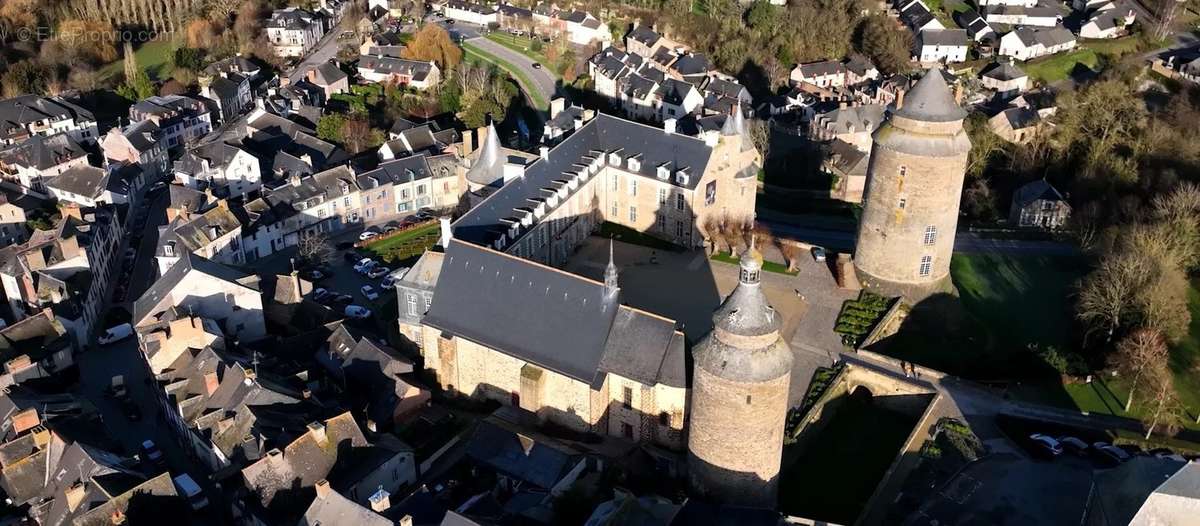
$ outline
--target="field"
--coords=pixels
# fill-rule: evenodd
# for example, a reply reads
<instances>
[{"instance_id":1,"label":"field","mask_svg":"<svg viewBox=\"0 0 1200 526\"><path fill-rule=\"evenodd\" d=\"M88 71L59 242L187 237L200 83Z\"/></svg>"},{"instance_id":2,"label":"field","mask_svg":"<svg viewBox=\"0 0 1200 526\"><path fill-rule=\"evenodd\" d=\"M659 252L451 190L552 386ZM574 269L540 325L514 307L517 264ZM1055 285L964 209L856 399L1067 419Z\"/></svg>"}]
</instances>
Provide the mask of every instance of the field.
<instances>
[{"instance_id":1,"label":"field","mask_svg":"<svg viewBox=\"0 0 1200 526\"><path fill-rule=\"evenodd\" d=\"M1031 345L1061 349L1074 348L1070 295L1073 286L1086 270L1079 259L985 253L981 254L955 254L951 264L951 274L960 296L941 295L930 298L915 306L901 331L885 350L888 354L960 376L980 380L999 380L1028 377L1038 365L1028 351Z\"/></svg>"},{"instance_id":2,"label":"field","mask_svg":"<svg viewBox=\"0 0 1200 526\"><path fill-rule=\"evenodd\" d=\"M150 77L155 80L164 80L170 76L175 44L171 39L164 39L144 43L135 49L135 55L139 67L147 70ZM104 66L99 72L101 80L119 80L123 75L123 61L119 59Z\"/></svg>"},{"instance_id":3,"label":"field","mask_svg":"<svg viewBox=\"0 0 1200 526\"><path fill-rule=\"evenodd\" d=\"M1066 80L1079 64L1094 70L1098 67L1099 59L1096 51L1086 48L1081 48L1074 51L1037 59L1025 63L1021 66L1030 78L1046 84Z\"/></svg>"}]
</instances>

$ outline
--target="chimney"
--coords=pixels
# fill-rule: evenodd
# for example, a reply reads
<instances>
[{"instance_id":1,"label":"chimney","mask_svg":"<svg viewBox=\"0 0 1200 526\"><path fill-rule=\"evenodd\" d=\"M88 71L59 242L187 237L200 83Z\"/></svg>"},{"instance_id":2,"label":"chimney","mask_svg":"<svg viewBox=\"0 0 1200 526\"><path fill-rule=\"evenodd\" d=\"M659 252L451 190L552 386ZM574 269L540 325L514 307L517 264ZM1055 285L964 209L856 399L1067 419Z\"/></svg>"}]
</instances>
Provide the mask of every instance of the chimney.
<instances>
[{"instance_id":1,"label":"chimney","mask_svg":"<svg viewBox=\"0 0 1200 526\"><path fill-rule=\"evenodd\" d=\"M331 489L329 483L326 479L321 479L316 482L314 486L317 494L317 498L322 499L327 497L331 493Z\"/></svg>"},{"instance_id":2,"label":"chimney","mask_svg":"<svg viewBox=\"0 0 1200 526\"><path fill-rule=\"evenodd\" d=\"M450 218L446 217L439 217L440 234L439 245L444 248L448 247L449 242L453 237L453 235Z\"/></svg>"},{"instance_id":3,"label":"chimney","mask_svg":"<svg viewBox=\"0 0 1200 526\"><path fill-rule=\"evenodd\" d=\"M390 496L388 492L380 487L380 489L372 495L370 496L369 500L372 510L381 514L390 508Z\"/></svg>"},{"instance_id":4,"label":"chimney","mask_svg":"<svg viewBox=\"0 0 1200 526\"><path fill-rule=\"evenodd\" d=\"M301 185L301 174L296 173L289 176L289 181L292 187L297 187Z\"/></svg>"},{"instance_id":5,"label":"chimney","mask_svg":"<svg viewBox=\"0 0 1200 526\"><path fill-rule=\"evenodd\" d=\"M40 419L36 408L29 408L16 414L11 417L11 424L15 434L19 435L27 430L37 427L40 423Z\"/></svg>"},{"instance_id":6,"label":"chimney","mask_svg":"<svg viewBox=\"0 0 1200 526\"><path fill-rule=\"evenodd\" d=\"M309 433L318 444L323 445L327 444L328 440L326 432L326 427L324 423L319 421L317 422L308 423L307 428Z\"/></svg>"},{"instance_id":7,"label":"chimney","mask_svg":"<svg viewBox=\"0 0 1200 526\"><path fill-rule=\"evenodd\" d=\"M579 130L583 126L585 121L583 117L576 117L574 120L574 128L575 130Z\"/></svg>"},{"instance_id":8,"label":"chimney","mask_svg":"<svg viewBox=\"0 0 1200 526\"><path fill-rule=\"evenodd\" d=\"M844 109L848 107L848 101L844 100L840 100L839 103L839 109Z\"/></svg>"},{"instance_id":9,"label":"chimney","mask_svg":"<svg viewBox=\"0 0 1200 526\"><path fill-rule=\"evenodd\" d=\"M82 482L76 482L75 484L65 490L65 496L67 501L67 505L70 511L75 512L83 501L86 494L85 488Z\"/></svg>"},{"instance_id":10,"label":"chimney","mask_svg":"<svg viewBox=\"0 0 1200 526\"><path fill-rule=\"evenodd\" d=\"M31 429L31 432L34 438L35 446L39 449L43 449L48 446L51 440L51 431L41 424Z\"/></svg>"},{"instance_id":11,"label":"chimney","mask_svg":"<svg viewBox=\"0 0 1200 526\"><path fill-rule=\"evenodd\" d=\"M307 70L305 75L307 79L311 82L315 83L316 79L316 67Z\"/></svg>"},{"instance_id":12,"label":"chimney","mask_svg":"<svg viewBox=\"0 0 1200 526\"><path fill-rule=\"evenodd\" d=\"M316 168L313 165L313 161L311 156L309 153L305 153L299 156L300 161L312 168Z\"/></svg>"},{"instance_id":13,"label":"chimney","mask_svg":"<svg viewBox=\"0 0 1200 526\"><path fill-rule=\"evenodd\" d=\"M553 98L550 105L550 118L552 119L565 109L565 99L562 97Z\"/></svg>"},{"instance_id":14,"label":"chimney","mask_svg":"<svg viewBox=\"0 0 1200 526\"><path fill-rule=\"evenodd\" d=\"M204 377L205 395L211 396L216 391L220 384L216 371L212 371L205 373Z\"/></svg>"},{"instance_id":15,"label":"chimney","mask_svg":"<svg viewBox=\"0 0 1200 526\"><path fill-rule=\"evenodd\" d=\"M413 526L414 519L413 519L412 515L407 515L407 514L399 518L397 522L397 526Z\"/></svg>"},{"instance_id":16,"label":"chimney","mask_svg":"<svg viewBox=\"0 0 1200 526\"><path fill-rule=\"evenodd\" d=\"M279 86L281 87L285 87L290 85L290 78L285 75L284 76L280 76L279 82Z\"/></svg>"},{"instance_id":17,"label":"chimney","mask_svg":"<svg viewBox=\"0 0 1200 526\"><path fill-rule=\"evenodd\" d=\"M895 105L895 109L898 110L903 107L904 98L905 94L905 90L897 90L896 97Z\"/></svg>"},{"instance_id":18,"label":"chimney","mask_svg":"<svg viewBox=\"0 0 1200 526\"><path fill-rule=\"evenodd\" d=\"M549 161L550 150L549 146L545 145L541 145L539 149L539 153L540 157L544 160Z\"/></svg>"},{"instance_id":19,"label":"chimney","mask_svg":"<svg viewBox=\"0 0 1200 526\"><path fill-rule=\"evenodd\" d=\"M475 138L473 134L469 132L462 134L462 151L461 153L462 157L466 157L473 152L475 145Z\"/></svg>"},{"instance_id":20,"label":"chimney","mask_svg":"<svg viewBox=\"0 0 1200 526\"><path fill-rule=\"evenodd\" d=\"M664 119L663 126L664 132L667 134L672 134L676 133L677 120L673 118Z\"/></svg>"}]
</instances>

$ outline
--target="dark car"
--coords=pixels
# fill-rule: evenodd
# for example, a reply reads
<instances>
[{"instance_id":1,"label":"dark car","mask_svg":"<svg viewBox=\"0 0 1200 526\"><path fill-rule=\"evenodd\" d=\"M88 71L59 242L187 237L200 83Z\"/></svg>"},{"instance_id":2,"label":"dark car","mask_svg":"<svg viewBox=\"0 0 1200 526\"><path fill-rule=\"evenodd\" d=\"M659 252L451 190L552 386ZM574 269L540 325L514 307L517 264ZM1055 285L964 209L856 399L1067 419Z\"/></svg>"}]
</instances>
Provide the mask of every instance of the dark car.
<instances>
[{"instance_id":1,"label":"dark car","mask_svg":"<svg viewBox=\"0 0 1200 526\"><path fill-rule=\"evenodd\" d=\"M1086 456L1090 448L1088 444L1081 439L1071 436L1064 436L1057 439L1063 449L1077 455Z\"/></svg>"},{"instance_id":2,"label":"dark car","mask_svg":"<svg viewBox=\"0 0 1200 526\"><path fill-rule=\"evenodd\" d=\"M1093 460L1101 467L1114 467L1125 461L1131 459L1130 455L1121 449L1106 442L1097 442L1092 445L1091 451Z\"/></svg>"},{"instance_id":3,"label":"dark car","mask_svg":"<svg viewBox=\"0 0 1200 526\"><path fill-rule=\"evenodd\" d=\"M536 63L532 63L532 67L535 69L541 69L541 65L542 64L534 62Z\"/></svg>"},{"instance_id":4,"label":"dark car","mask_svg":"<svg viewBox=\"0 0 1200 526\"><path fill-rule=\"evenodd\" d=\"M331 277L333 273L330 269L323 267L314 267L305 270L300 273L301 277L310 281L317 281L327 279Z\"/></svg>"}]
</instances>

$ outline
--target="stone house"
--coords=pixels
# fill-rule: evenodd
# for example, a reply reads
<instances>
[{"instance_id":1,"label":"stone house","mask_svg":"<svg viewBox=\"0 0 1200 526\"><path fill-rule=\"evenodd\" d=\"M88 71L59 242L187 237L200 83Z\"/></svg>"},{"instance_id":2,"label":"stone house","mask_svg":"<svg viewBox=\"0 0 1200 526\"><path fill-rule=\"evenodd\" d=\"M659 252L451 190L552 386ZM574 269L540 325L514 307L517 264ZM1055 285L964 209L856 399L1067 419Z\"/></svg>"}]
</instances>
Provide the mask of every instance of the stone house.
<instances>
[{"instance_id":1,"label":"stone house","mask_svg":"<svg viewBox=\"0 0 1200 526\"><path fill-rule=\"evenodd\" d=\"M604 284L469 243L450 240L435 289L432 305L421 321L424 362L444 389L525 409L545 420L577 430L659 444L671 448L682 448L687 394L683 336L674 321L620 304L616 267L610 261ZM499 332L495 327L511 327Z\"/></svg>"},{"instance_id":2,"label":"stone house","mask_svg":"<svg viewBox=\"0 0 1200 526\"><path fill-rule=\"evenodd\" d=\"M1016 95L1026 90L1028 82L1028 75L1009 61L1007 62L996 62L985 67L980 74L980 82L983 87L994 90L1003 96L1009 96Z\"/></svg>"},{"instance_id":3,"label":"stone house","mask_svg":"<svg viewBox=\"0 0 1200 526\"><path fill-rule=\"evenodd\" d=\"M14 181L22 187L40 193L46 193L45 183L69 169L89 165L89 151L73 139L69 134L63 133L50 136L34 136L26 139L14 148L0 154L0 174L6 179Z\"/></svg>"},{"instance_id":4,"label":"stone house","mask_svg":"<svg viewBox=\"0 0 1200 526\"><path fill-rule=\"evenodd\" d=\"M993 133L1007 141L1018 144L1023 144L1038 134L1042 130L1044 123L1036 110L1028 107L1009 107L989 119L989 127Z\"/></svg>"},{"instance_id":5,"label":"stone house","mask_svg":"<svg viewBox=\"0 0 1200 526\"><path fill-rule=\"evenodd\" d=\"M1006 34L1000 40L999 55L1008 56L1025 61L1044 56L1071 50L1076 46L1076 40L1073 34L1061 25L1050 27L1043 27L1021 26Z\"/></svg>"},{"instance_id":6,"label":"stone house","mask_svg":"<svg viewBox=\"0 0 1200 526\"><path fill-rule=\"evenodd\" d=\"M214 320L218 323L222 333L243 342L255 341L266 336L262 297L258 287L258 277L212 261L190 252L180 254L180 259L133 303L132 325L137 329L173 319L184 313Z\"/></svg>"},{"instance_id":7,"label":"stone house","mask_svg":"<svg viewBox=\"0 0 1200 526\"><path fill-rule=\"evenodd\" d=\"M9 246L23 244L29 238L29 227L25 224L28 219L25 206L18 196L5 192L0 194L0 246Z\"/></svg>"},{"instance_id":8,"label":"stone house","mask_svg":"<svg viewBox=\"0 0 1200 526\"><path fill-rule=\"evenodd\" d=\"M318 43L325 32L325 22L322 16L296 7L275 10L269 19L264 22L264 26L268 39L272 46L276 55L282 57L300 57L308 54Z\"/></svg>"},{"instance_id":9,"label":"stone house","mask_svg":"<svg viewBox=\"0 0 1200 526\"><path fill-rule=\"evenodd\" d=\"M334 61L328 61L308 70L306 73L305 79L320 89L324 96L324 101L336 94L346 93L350 92L349 77Z\"/></svg>"},{"instance_id":10,"label":"stone house","mask_svg":"<svg viewBox=\"0 0 1200 526\"><path fill-rule=\"evenodd\" d=\"M1066 198L1061 194L1049 183L1042 178L1022 186L1014 192L1010 208L1009 223L1019 227L1032 227L1050 230L1056 230L1066 227L1071 213L1071 207Z\"/></svg>"},{"instance_id":11,"label":"stone house","mask_svg":"<svg viewBox=\"0 0 1200 526\"><path fill-rule=\"evenodd\" d=\"M212 129L212 121L209 110L201 101L181 95L169 95L165 96L154 96L141 100L130 107L129 116L131 123L146 120L153 121L162 133L162 139L168 149L190 143L209 133Z\"/></svg>"},{"instance_id":12,"label":"stone house","mask_svg":"<svg viewBox=\"0 0 1200 526\"><path fill-rule=\"evenodd\" d=\"M58 372L74 366L74 353L81 348L76 338L50 308L46 308L39 313L16 322L0 329L0 362L4 369L0 373L0 387L6 387L30 380L49 377Z\"/></svg>"},{"instance_id":13,"label":"stone house","mask_svg":"<svg viewBox=\"0 0 1200 526\"><path fill-rule=\"evenodd\" d=\"M0 145L13 145L35 136L47 137L65 133L73 140L80 143L93 143L98 135L96 118L91 112L62 97L46 97L30 94L0 100Z\"/></svg>"},{"instance_id":14,"label":"stone house","mask_svg":"<svg viewBox=\"0 0 1200 526\"><path fill-rule=\"evenodd\" d=\"M133 174L141 170L136 166L115 165L107 169L88 165L72 167L45 183L45 190L58 201L73 203L83 207L92 207L108 204L124 204L129 202L132 188L139 177Z\"/></svg>"},{"instance_id":15,"label":"stone house","mask_svg":"<svg viewBox=\"0 0 1200 526\"><path fill-rule=\"evenodd\" d=\"M839 139L850 144L863 151L870 151L872 143L872 135L884 121L886 114L886 109L883 105L873 104L851 106L845 102L841 102L838 108L825 112L815 114L810 125L810 136L817 140L826 141Z\"/></svg>"},{"instance_id":16,"label":"stone house","mask_svg":"<svg viewBox=\"0 0 1200 526\"><path fill-rule=\"evenodd\" d=\"M262 161L247 149L237 144L224 141L212 141L189 149L184 155L174 162L173 169L175 182L192 189L211 192L224 197L243 196L261 189L262 180L261 167Z\"/></svg>"},{"instance_id":17,"label":"stone house","mask_svg":"<svg viewBox=\"0 0 1200 526\"><path fill-rule=\"evenodd\" d=\"M200 77L201 95L213 102L217 109L219 120L224 124L234 119L250 106L252 99L250 82L254 75L241 72L241 68L231 63L230 65L220 69L211 75L207 74Z\"/></svg>"},{"instance_id":18,"label":"stone house","mask_svg":"<svg viewBox=\"0 0 1200 526\"><path fill-rule=\"evenodd\" d=\"M788 79L792 85L803 83L811 84L823 88L846 86L846 67L839 61L827 60L823 61L801 64L792 69Z\"/></svg>"},{"instance_id":19,"label":"stone house","mask_svg":"<svg viewBox=\"0 0 1200 526\"><path fill-rule=\"evenodd\" d=\"M627 51L632 54L644 57L648 57L653 55L662 44L671 47L661 35L649 27L641 25L635 21L634 25L630 32L625 36L625 46Z\"/></svg>"},{"instance_id":20,"label":"stone house","mask_svg":"<svg viewBox=\"0 0 1200 526\"><path fill-rule=\"evenodd\" d=\"M202 212L177 216L168 224L159 227L158 244L155 253L159 275L165 275L184 253L192 253L218 263L230 265L241 265L244 261L242 249L242 225L225 200L217 200L214 206Z\"/></svg>"},{"instance_id":21,"label":"stone house","mask_svg":"<svg viewBox=\"0 0 1200 526\"><path fill-rule=\"evenodd\" d=\"M357 185L360 190L361 211L364 221L372 223L410 215L422 209L433 208L435 203L434 192L443 189L432 182L433 174L425 153L381 163L377 169L362 174L357 177Z\"/></svg>"},{"instance_id":22,"label":"stone house","mask_svg":"<svg viewBox=\"0 0 1200 526\"><path fill-rule=\"evenodd\" d=\"M400 333L419 348L423 346L423 331L421 327L421 321L432 304L434 293L442 268L444 252L426 251L396 283L395 289L398 301L398 324Z\"/></svg>"},{"instance_id":23,"label":"stone house","mask_svg":"<svg viewBox=\"0 0 1200 526\"><path fill-rule=\"evenodd\" d=\"M823 163L824 170L836 177L836 184L832 196L837 199L852 203L861 203L865 188L869 153L851 144L840 139L834 139L830 144L829 155Z\"/></svg>"}]
</instances>

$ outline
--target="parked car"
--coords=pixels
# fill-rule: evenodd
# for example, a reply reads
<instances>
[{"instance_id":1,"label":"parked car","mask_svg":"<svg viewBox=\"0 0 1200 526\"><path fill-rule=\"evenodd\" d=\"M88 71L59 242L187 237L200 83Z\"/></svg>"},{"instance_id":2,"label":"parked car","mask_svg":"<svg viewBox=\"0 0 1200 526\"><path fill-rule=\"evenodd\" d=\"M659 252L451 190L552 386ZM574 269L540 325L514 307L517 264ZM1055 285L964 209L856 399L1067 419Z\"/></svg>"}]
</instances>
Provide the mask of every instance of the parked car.
<instances>
[{"instance_id":1,"label":"parked car","mask_svg":"<svg viewBox=\"0 0 1200 526\"><path fill-rule=\"evenodd\" d=\"M378 292L370 285L363 285L360 290L363 296L367 299L373 301L379 298Z\"/></svg>"},{"instance_id":2,"label":"parked car","mask_svg":"<svg viewBox=\"0 0 1200 526\"><path fill-rule=\"evenodd\" d=\"M361 241L365 241L377 236L379 232L372 230L368 229L361 233L360 232L359 239Z\"/></svg>"},{"instance_id":3,"label":"parked car","mask_svg":"<svg viewBox=\"0 0 1200 526\"><path fill-rule=\"evenodd\" d=\"M173 481L180 494L184 496L193 510L200 510L208 505L208 500L204 495L200 486L186 473L174 477Z\"/></svg>"},{"instance_id":4,"label":"parked car","mask_svg":"<svg viewBox=\"0 0 1200 526\"><path fill-rule=\"evenodd\" d=\"M1117 465L1132 458L1124 451L1106 442L1096 442L1092 444L1092 451L1093 457L1097 462L1103 466L1110 467Z\"/></svg>"},{"instance_id":5,"label":"parked car","mask_svg":"<svg viewBox=\"0 0 1200 526\"><path fill-rule=\"evenodd\" d=\"M436 216L427 209L422 209L412 216L418 221L426 221L434 218Z\"/></svg>"},{"instance_id":6,"label":"parked car","mask_svg":"<svg viewBox=\"0 0 1200 526\"><path fill-rule=\"evenodd\" d=\"M814 246L811 250L812 256L815 261L820 262L826 262L826 251L822 247L818 247Z\"/></svg>"},{"instance_id":7,"label":"parked car","mask_svg":"<svg viewBox=\"0 0 1200 526\"><path fill-rule=\"evenodd\" d=\"M110 385L105 388L104 395L120 400L125 398L129 395L125 384L123 375L116 375L111 378Z\"/></svg>"},{"instance_id":8,"label":"parked car","mask_svg":"<svg viewBox=\"0 0 1200 526\"><path fill-rule=\"evenodd\" d=\"M311 297L314 301L320 302L326 298L330 296L331 293L325 288L318 288L313 291Z\"/></svg>"},{"instance_id":9,"label":"parked car","mask_svg":"<svg viewBox=\"0 0 1200 526\"><path fill-rule=\"evenodd\" d=\"M389 275L383 279L380 284L380 288L387 290L392 290L395 286L395 282L399 280L393 275Z\"/></svg>"},{"instance_id":10,"label":"parked car","mask_svg":"<svg viewBox=\"0 0 1200 526\"><path fill-rule=\"evenodd\" d=\"M145 440L141 445L141 457L143 461L160 467L165 466L165 458L162 452L152 440Z\"/></svg>"},{"instance_id":11,"label":"parked car","mask_svg":"<svg viewBox=\"0 0 1200 526\"><path fill-rule=\"evenodd\" d=\"M1087 443L1080 439L1072 436L1065 436L1057 438L1057 441L1063 446L1064 450L1069 451L1075 454L1086 456L1088 453L1089 447Z\"/></svg>"},{"instance_id":12,"label":"parked car","mask_svg":"<svg viewBox=\"0 0 1200 526\"><path fill-rule=\"evenodd\" d=\"M535 62L531 64L534 69L541 69L541 67L542 67L540 63Z\"/></svg>"},{"instance_id":13,"label":"parked car","mask_svg":"<svg viewBox=\"0 0 1200 526\"><path fill-rule=\"evenodd\" d=\"M1183 456L1166 448L1157 448L1147 451L1148 454L1157 458L1164 459L1169 459L1184 462L1188 461Z\"/></svg>"},{"instance_id":14,"label":"parked car","mask_svg":"<svg viewBox=\"0 0 1200 526\"><path fill-rule=\"evenodd\" d=\"M125 339L133 335L133 327L128 323L124 323L107 329L103 334L99 336L97 340L100 345L108 345Z\"/></svg>"},{"instance_id":15,"label":"parked car","mask_svg":"<svg viewBox=\"0 0 1200 526\"><path fill-rule=\"evenodd\" d=\"M367 271L366 275L371 279L377 279L389 273L390 269L385 266L381 265L376 265Z\"/></svg>"},{"instance_id":16,"label":"parked car","mask_svg":"<svg viewBox=\"0 0 1200 526\"><path fill-rule=\"evenodd\" d=\"M300 275L305 279L312 281L316 281L326 279L333 274L326 269L314 268L303 271Z\"/></svg>"},{"instance_id":17,"label":"parked car","mask_svg":"<svg viewBox=\"0 0 1200 526\"><path fill-rule=\"evenodd\" d=\"M353 296L346 294L332 294L331 302L341 304L350 304L353 300Z\"/></svg>"},{"instance_id":18,"label":"parked car","mask_svg":"<svg viewBox=\"0 0 1200 526\"><path fill-rule=\"evenodd\" d=\"M377 263L370 258L362 258L353 267L356 272L363 273L367 271Z\"/></svg>"},{"instance_id":19,"label":"parked car","mask_svg":"<svg viewBox=\"0 0 1200 526\"><path fill-rule=\"evenodd\" d=\"M371 311L364 307L356 305L349 305L344 308L344 314L345 316L357 319L365 319L370 317Z\"/></svg>"},{"instance_id":20,"label":"parked car","mask_svg":"<svg viewBox=\"0 0 1200 526\"><path fill-rule=\"evenodd\" d=\"M399 227L395 225L392 225L385 227L383 231L385 233L391 233L396 231Z\"/></svg>"},{"instance_id":21,"label":"parked car","mask_svg":"<svg viewBox=\"0 0 1200 526\"><path fill-rule=\"evenodd\" d=\"M1036 433L1029 436L1031 445L1035 452L1052 457L1057 457L1063 453L1063 449L1060 443L1056 440L1043 434Z\"/></svg>"}]
</instances>

